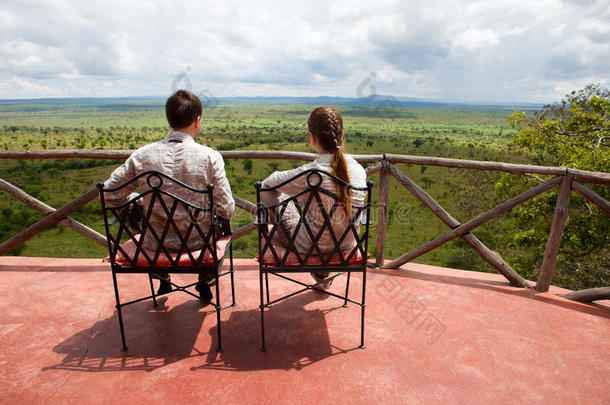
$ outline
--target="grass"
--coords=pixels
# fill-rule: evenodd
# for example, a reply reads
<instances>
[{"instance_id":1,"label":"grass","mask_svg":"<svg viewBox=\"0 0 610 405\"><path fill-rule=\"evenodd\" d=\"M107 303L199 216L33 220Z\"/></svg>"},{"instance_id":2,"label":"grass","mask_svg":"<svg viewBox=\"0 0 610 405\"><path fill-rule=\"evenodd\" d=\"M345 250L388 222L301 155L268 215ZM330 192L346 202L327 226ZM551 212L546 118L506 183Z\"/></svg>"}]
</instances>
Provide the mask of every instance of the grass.
<instances>
[{"instance_id":1,"label":"grass","mask_svg":"<svg viewBox=\"0 0 610 405\"><path fill-rule=\"evenodd\" d=\"M516 152L509 141L515 132L507 125L507 109L478 108L423 107L382 110L371 107L338 107L343 114L348 152L356 154L392 153L513 162L528 162L528 158ZM0 147L6 150L81 149L132 149L163 138L168 131L161 103L148 100L128 103L104 100L94 103L16 103L0 104ZM221 150L239 149L311 151L306 141L306 119L312 105L235 105L217 107L206 111L199 141ZM108 176L121 162L84 160L6 161L0 161L0 176L54 207L58 207L76 197ZM496 173L399 164L402 171L427 191L462 223L497 204L494 187L500 176ZM422 206L393 178L390 185L390 218L387 237L386 258L393 258L449 230L431 212ZM70 230L58 225L26 242L16 253L29 256L82 257L103 257L105 250ZM241 160L226 160L226 170L234 194L252 201L255 197L253 182L264 178L273 171L296 167L304 162L254 160L250 171ZM489 271L490 267L458 239L419 258L418 262L444 266ZM0 235L3 240L40 218L40 214L3 193L0 197L0 211L5 216ZM474 232L490 247L509 257L515 254L506 243L506 235L516 231L509 216L485 225ZM99 202L94 201L71 216L102 233L102 225ZM235 243L236 257L253 257L257 249L256 234L252 233ZM238 209L232 223L234 228L252 221L251 215ZM372 236L369 247L374 255L376 240ZM376 219L371 234L376 235ZM378 175L371 177L378 183ZM378 193L375 187L374 201Z\"/></svg>"}]
</instances>

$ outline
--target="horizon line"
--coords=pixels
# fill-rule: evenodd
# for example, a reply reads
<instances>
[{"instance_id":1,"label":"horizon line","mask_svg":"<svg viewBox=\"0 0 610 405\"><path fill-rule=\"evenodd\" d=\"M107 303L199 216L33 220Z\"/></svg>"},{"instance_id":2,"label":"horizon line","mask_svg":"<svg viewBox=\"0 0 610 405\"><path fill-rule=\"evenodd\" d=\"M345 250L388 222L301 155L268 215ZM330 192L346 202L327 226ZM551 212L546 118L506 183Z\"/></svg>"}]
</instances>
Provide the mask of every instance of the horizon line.
<instances>
[{"instance_id":1,"label":"horizon line","mask_svg":"<svg viewBox=\"0 0 610 405\"><path fill-rule=\"evenodd\" d=\"M325 95L317 96L229 96L213 97L218 101L247 100L271 100L275 99L294 100L312 100L333 99L345 101L351 104L356 103L362 106L395 107L407 107L399 104L405 104L415 103L424 104L474 106L487 106L491 107L495 106L502 107L517 106L540 107L548 103L529 101L468 101L450 100L395 96L379 94L375 94L367 97L354 97L332 96ZM146 95L144 96L76 96L54 97L18 98L0 98L0 103L36 102L70 100L126 100L143 99L164 100L168 97L165 95ZM389 105L389 101L399 105Z\"/></svg>"}]
</instances>

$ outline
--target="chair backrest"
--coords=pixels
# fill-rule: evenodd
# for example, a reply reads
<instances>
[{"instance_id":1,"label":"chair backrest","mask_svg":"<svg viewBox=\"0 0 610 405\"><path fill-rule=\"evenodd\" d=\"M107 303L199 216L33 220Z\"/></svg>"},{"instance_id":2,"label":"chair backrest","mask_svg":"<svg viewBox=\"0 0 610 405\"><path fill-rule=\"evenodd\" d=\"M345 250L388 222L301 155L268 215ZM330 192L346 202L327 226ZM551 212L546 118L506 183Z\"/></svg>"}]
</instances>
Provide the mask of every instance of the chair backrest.
<instances>
[{"instance_id":1,"label":"chair backrest","mask_svg":"<svg viewBox=\"0 0 610 405\"><path fill-rule=\"evenodd\" d=\"M266 267L293 269L297 266L320 269L338 266L347 267L355 265L359 267L365 266L368 252L368 242L372 181L368 181L366 187L358 187L347 183L329 172L314 168L301 172L292 178L272 187L262 187L261 183L255 183L257 195L257 217L259 240L259 261ZM296 181L303 185L299 192L273 204L267 205L263 203L263 193L276 193L283 185ZM350 192L352 200L350 217L346 216L346 210L335 192L329 190L328 184L334 184L334 190L338 190L336 183L342 184L346 193ZM287 221L280 218L296 214L296 218ZM272 256L271 265L264 259ZM308 241L307 246L303 247L303 240ZM360 230L360 223L364 224L364 230Z\"/></svg>"},{"instance_id":2,"label":"chair backrest","mask_svg":"<svg viewBox=\"0 0 610 405\"><path fill-rule=\"evenodd\" d=\"M120 262L121 266L135 268L152 267L171 270L187 267L200 268L212 259L214 266L218 263L216 248L216 235L213 223L213 184L208 184L206 189L199 189L192 187L161 172L152 170L143 172L123 184L113 188L106 188L101 182L96 185L99 189L111 265ZM124 194L135 187L134 182L140 187L140 193L120 205L114 206L108 204L109 197ZM138 231L130 223L130 218L139 205L143 208ZM193 240L198 240L198 247L191 246Z\"/></svg>"}]
</instances>

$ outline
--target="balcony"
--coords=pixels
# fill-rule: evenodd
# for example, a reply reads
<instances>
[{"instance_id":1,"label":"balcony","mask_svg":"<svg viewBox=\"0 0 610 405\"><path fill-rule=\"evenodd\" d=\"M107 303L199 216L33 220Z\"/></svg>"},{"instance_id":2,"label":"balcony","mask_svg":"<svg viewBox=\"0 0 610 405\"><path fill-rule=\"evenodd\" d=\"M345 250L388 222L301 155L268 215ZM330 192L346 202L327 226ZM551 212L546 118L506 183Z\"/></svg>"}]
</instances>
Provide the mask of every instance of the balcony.
<instances>
[{"instance_id":1,"label":"balcony","mask_svg":"<svg viewBox=\"0 0 610 405\"><path fill-rule=\"evenodd\" d=\"M258 264L250 259L236 259L237 306L222 311L223 353L216 353L215 313L186 294L169 294L156 309L149 301L136 304L124 310L129 351L122 353L111 276L101 259L64 259L3 256L0 260L1 283L4 293L0 315L2 380L0 397L5 403L150 402L266 403L270 402L379 403L606 403L610 392L610 302L605 291L573 293L550 285L570 190L576 190L608 213L608 203L582 184L588 181L610 185L610 175L566 169L393 155L357 157L368 164L367 173L380 173L378 223L385 224L389 177L393 176L449 227L449 232L392 260L384 260L384 225L378 226L375 260L367 277L366 350L359 349L358 307L341 308L341 302L312 291L273 306L267 313L267 352L260 352ZM513 198L461 225L392 164L396 162L554 175L543 187ZM469 231L527 198L556 186L560 191L545 257L537 282L523 279ZM60 220L101 245L104 237L68 217L69 213L96 197L91 191L55 210L3 181L0 188L49 215L0 245L2 253ZM462 238L501 274L493 274L416 264L410 260L455 237ZM0 158L55 158L75 154L82 158L121 158L130 151L73 151L21 152L0 152ZM309 154L279 152L225 151L225 158L253 158L310 160ZM146 276L120 275L122 297L127 301L149 288ZM274 279L271 295L291 291L292 285ZM254 229L250 223L236 231L237 238ZM227 303L230 293L227 283L221 283L223 300ZM238 206L251 211L254 205L238 198ZM568 297L597 301L584 304L562 297L568 292ZM341 289L345 281L338 279L332 288ZM358 289L359 277L353 277L354 288Z\"/></svg>"},{"instance_id":2,"label":"balcony","mask_svg":"<svg viewBox=\"0 0 610 405\"><path fill-rule=\"evenodd\" d=\"M368 278L366 349L359 349L358 307L341 308L341 302L313 292L296 296L268 310L267 352L260 352L257 264L253 260L236 259L236 289L239 306L222 311L224 353L215 352L215 315L211 307L202 308L198 301L184 294L169 294L156 310L149 301L136 304L124 311L130 350L122 353L109 266L98 259L67 259L3 257L0 265L1 281L4 297L0 305L0 336L4 348L0 353L2 368L2 401L8 403L108 403L118 400L136 403L285 403L289 402L378 403L605 403L609 393L610 301L599 301L593 305L570 301L556 295L566 292L553 286L548 293L513 287L500 275L443 268L411 263L394 270L370 271ZM146 276L125 275L119 279L126 299L148 289ZM286 292L290 286L277 280L271 294ZM221 283L225 302L229 299L231 289ZM339 279L332 288L342 289Z\"/></svg>"}]
</instances>

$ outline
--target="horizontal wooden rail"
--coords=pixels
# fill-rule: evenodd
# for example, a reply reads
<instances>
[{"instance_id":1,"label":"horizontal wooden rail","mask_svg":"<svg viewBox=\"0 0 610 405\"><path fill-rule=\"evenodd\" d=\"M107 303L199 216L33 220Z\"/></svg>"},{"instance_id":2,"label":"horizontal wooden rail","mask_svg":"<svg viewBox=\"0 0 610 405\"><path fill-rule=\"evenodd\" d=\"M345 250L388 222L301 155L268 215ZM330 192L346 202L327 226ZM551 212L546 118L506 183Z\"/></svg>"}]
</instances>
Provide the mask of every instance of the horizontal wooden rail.
<instances>
[{"instance_id":1,"label":"horizontal wooden rail","mask_svg":"<svg viewBox=\"0 0 610 405\"><path fill-rule=\"evenodd\" d=\"M610 173L596 172L589 171L576 169L568 169L568 174L573 176L580 181L601 184L610 184Z\"/></svg>"},{"instance_id":2,"label":"horizontal wooden rail","mask_svg":"<svg viewBox=\"0 0 610 405\"><path fill-rule=\"evenodd\" d=\"M491 161L482 161L435 157L393 154L352 155L359 163L375 163L386 159L394 163L400 163L480 170L501 171L516 174L522 174L531 173L545 175L563 175L572 174L575 178L585 182L590 182L602 184L610 184L610 173L596 172L558 167L506 163ZM53 159L76 158L107 159L125 160L134 150L82 150L32 150L0 151L0 159ZM313 153L288 151L239 150L235 151L219 151L225 159L264 159L310 161L314 160L317 155Z\"/></svg>"},{"instance_id":3,"label":"horizontal wooden rail","mask_svg":"<svg viewBox=\"0 0 610 405\"><path fill-rule=\"evenodd\" d=\"M610 184L610 173L596 172L558 167L506 163L491 161L481 161L433 157L385 154L385 158L393 163L401 163L421 165L440 166L450 168L459 168L479 170L501 171L516 174L523 174L530 173L555 176L560 175L564 176L570 174L583 181L604 184Z\"/></svg>"},{"instance_id":4,"label":"horizontal wooden rail","mask_svg":"<svg viewBox=\"0 0 610 405\"><path fill-rule=\"evenodd\" d=\"M126 160L133 152L133 150L86 150L46 150L42 151L38 150L26 150L0 151L0 159L17 159L21 160L32 159L66 159L70 158L87 159L109 159Z\"/></svg>"},{"instance_id":5,"label":"horizontal wooden rail","mask_svg":"<svg viewBox=\"0 0 610 405\"><path fill-rule=\"evenodd\" d=\"M90 159L111 159L124 160L128 158L135 150L84 150L24 150L0 151L0 159L65 159L69 158ZM286 151L275 151L271 150L267 151L255 150L238 150L234 151L219 151L225 159L262 159L285 160L312 161L316 158L317 154L304 152ZM382 154L377 155L352 155L358 162L365 163L374 163L384 159Z\"/></svg>"},{"instance_id":6,"label":"horizontal wooden rail","mask_svg":"<svg viewBox=\"0 0 610 405\"><path fill-rule=\"evenodd\" d=\"M510 267L497 252L491 250L471 233L473 229L531 198L561 183L554 219L551 228L543 262L536 288L541 291L548 291L568 210L570 189L576 191L610 215L610 202L577 181L610 185L610 173L588 171L569 168L433 157L392 154L374 155L352 155L359 163L373 163L364 169L368 177L381 171L376 253L376 265L385 268L396 268L405 263L440 246L457 237L461 237L484 259L508 279L512 285L523 287L532 286ZM464 224L460 223L445 210L428 194L396 167L397 163L453 168L504 172L516 174L536 174L556 177L504 202ZM384 264L390 175L400 182L407 189L426 207L452 230L418 247L394 260ZM105 239L102 235L67 216L97 196L97 189L93 189L56 210L0 178L0 188L27 204L45 213L46 217L0 244L0 256L50 226L59 222L79 232L100 245L105 246ZM124 160L132 154L133 150L56 150L28 151L0 151L0 159L105 159ZM312 161L318 154L303 152L262 150L219 151L225 159L250 159ZM587 290L566 294L566 298L584 301L591 300L591 297L607 297L608 288ZM256 216L256 205L249 201L234 195L236 206ZM232 240L237 239L255 230L257 226L251 222L234 230Z\"/></svg>"}]
</instances>

